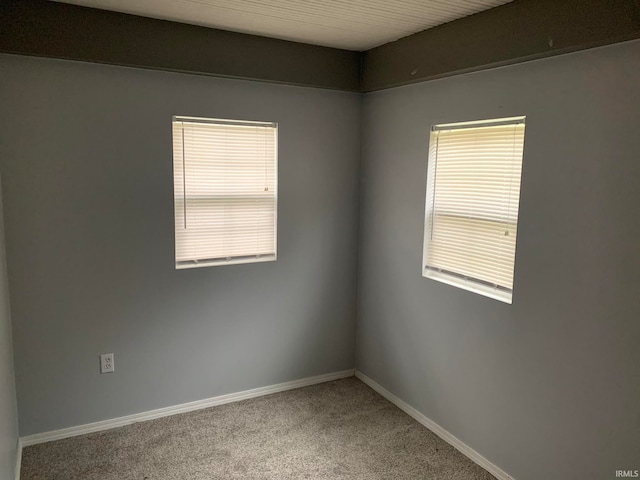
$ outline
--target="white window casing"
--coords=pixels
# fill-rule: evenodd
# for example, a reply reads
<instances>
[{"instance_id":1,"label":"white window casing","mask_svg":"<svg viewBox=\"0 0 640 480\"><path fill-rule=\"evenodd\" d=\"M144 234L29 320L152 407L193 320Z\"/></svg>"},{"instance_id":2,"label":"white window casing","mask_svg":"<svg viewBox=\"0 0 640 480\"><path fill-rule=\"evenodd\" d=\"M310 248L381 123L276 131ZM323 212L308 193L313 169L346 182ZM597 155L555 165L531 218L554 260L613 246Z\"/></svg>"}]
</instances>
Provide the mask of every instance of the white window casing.
<instances>
[{"instance_id":1,"label":"white window casing","mask_svg":"<svg viewBox=\"0 0 640 480\"><path fill-rule=\"evenodd\" d=\"M276 260L277 250L277 123L194 118L190 117L173 117L173 150L175 233L175 264L177 269L207 266L270 261Z\"/></svg>"},{"instance_id":2,"label":"white window casing","mask_svg":"<svg viewBox=\"0 0 640 480\"><path fill-rule=\"evenodd\" d=\"M438 125L431 127L426 200L423 263L423 276L510 303L512 299L521 175L524 144L525 117L514 117L485 121Z\"/></svg>"}]
</instances>

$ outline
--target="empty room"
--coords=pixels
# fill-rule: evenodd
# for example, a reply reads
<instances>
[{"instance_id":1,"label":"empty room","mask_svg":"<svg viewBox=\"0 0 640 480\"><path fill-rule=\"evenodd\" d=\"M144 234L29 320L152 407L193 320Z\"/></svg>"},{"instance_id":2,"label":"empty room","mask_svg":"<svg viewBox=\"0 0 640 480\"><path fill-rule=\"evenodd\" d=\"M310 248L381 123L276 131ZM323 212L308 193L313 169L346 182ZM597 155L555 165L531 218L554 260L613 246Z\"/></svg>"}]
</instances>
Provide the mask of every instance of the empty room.
<instances>
[{"instance_id":1,"label":"empty room","mask_svg":"<svg viewBox=\"0 0 640 480\"><path fill-rule=\"evenodd\" d=\"M600 480L640 477L640 0L263 0L3 0L0 9L0 480L300 480Z\"/></svg>"}]
</instances>

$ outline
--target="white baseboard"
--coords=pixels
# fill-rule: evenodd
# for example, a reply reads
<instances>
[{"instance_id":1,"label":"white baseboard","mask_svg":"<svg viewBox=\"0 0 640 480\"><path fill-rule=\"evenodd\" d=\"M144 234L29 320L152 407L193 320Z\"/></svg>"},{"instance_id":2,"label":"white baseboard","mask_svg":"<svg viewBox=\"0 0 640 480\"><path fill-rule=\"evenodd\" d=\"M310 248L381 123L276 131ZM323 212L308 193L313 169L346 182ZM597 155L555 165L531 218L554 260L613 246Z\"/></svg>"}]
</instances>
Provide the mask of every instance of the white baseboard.
<instances>
[{"instance_id":1,"label":"white baseboard","mask_svg":"<svg viewBox=\"0 0 640 480\"><path fill-rule=\"evenodd\" d=\"M14 476L15 480L20 480L21 461L22 459L22 443L21 439L18 439L17 442L16 461L15 472Z\"/></svg>"},{"instance_id":2,"label":"white baseboard","mask_svg":"<svg viewBox=\"0 0 640 480\"><path fill-rule=\"evenodd\" d=\"M302 379L219 396L206 399L121 417L113 419L47 432L27 436L20 438L22 446L28 446L81 435L102 431L127 425L182 413L194 411L210 407L234 402L303 387L354 376L354 369L331 373Z\"/></svg>"},{"instance_id":3,"label":"white baseboard","mask_svg":"<svg viewBox=\"0 0 640 480\"><path fill-rule=\"evenodd\" d=\"M356 370L354 375L358 378L388 400L431 431L443 440L458 450L470 459L493 475L499 480L515 480L508 474L450 433L442 427L390 392L373 380L358 370Z\"/></svg>"}]
</instances>

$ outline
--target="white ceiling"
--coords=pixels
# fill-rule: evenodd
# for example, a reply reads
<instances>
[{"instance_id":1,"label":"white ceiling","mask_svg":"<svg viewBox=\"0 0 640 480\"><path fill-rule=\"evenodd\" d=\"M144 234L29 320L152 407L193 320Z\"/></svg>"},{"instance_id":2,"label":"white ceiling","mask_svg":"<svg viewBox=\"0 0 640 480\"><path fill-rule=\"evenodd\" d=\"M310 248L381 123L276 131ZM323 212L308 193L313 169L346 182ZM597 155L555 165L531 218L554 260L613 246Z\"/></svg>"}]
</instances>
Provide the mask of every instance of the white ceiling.
<instances>
[{"instance_id":1,"label":"white ceiling","mask_svg":"<svg viewBox=\"0 0 640 480\"><path fill-rule=\"evenodd\" d=\"M512 0L55 0L79 5L216 28L350 50L363 51L423 30L506 3Z\"/></svg>"}]
</instances>

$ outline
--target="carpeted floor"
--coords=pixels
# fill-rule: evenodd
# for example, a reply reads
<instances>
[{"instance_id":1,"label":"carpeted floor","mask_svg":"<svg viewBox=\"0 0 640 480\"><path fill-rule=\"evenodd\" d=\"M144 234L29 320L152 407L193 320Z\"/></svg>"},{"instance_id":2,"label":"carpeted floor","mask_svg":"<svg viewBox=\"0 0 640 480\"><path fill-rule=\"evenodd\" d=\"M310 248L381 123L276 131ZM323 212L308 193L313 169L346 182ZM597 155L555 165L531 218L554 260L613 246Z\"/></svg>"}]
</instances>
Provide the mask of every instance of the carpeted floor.
<instances>
[{"instance_id":1,"label":"carpeted floor","mask_svg":"<svg viewBox=\"0 0 640 480\"><path fill-rule=\"evenodd\" d=\"M456 480L496 480L492 476L357 379L350 378L141 423L93 434L27 447L23 451L21 480L157 480L272 479L399 480L403 479Z\"/></svg>"}]
</instances>

